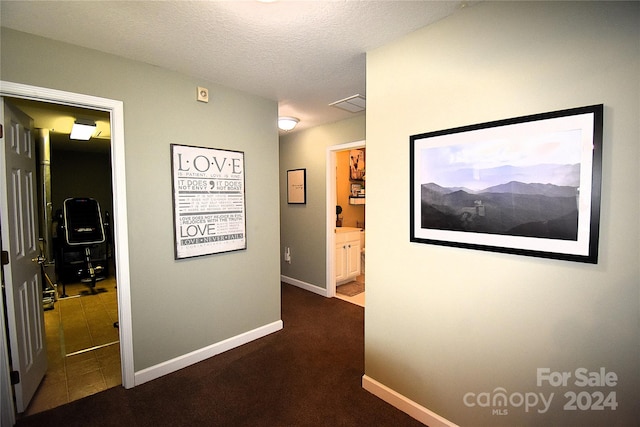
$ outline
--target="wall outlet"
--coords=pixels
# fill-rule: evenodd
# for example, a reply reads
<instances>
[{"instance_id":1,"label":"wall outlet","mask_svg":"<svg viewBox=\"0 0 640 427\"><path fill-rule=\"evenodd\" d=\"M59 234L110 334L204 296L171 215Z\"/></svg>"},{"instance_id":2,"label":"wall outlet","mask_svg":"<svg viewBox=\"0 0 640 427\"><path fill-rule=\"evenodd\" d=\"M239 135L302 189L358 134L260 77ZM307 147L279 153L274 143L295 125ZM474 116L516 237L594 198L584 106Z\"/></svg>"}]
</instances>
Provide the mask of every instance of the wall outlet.
<instances>
[{"instance_id":1,"label":"wall outlet","mask_svg":"<svg viewBox=\"0 0 640 427\"><path fill-rule=\"evenodd\" d=\"M284 257L284 261L290 264L291 262L291 254L290 249L289 247L285 247Z\"/></svg>"}]
</instances>

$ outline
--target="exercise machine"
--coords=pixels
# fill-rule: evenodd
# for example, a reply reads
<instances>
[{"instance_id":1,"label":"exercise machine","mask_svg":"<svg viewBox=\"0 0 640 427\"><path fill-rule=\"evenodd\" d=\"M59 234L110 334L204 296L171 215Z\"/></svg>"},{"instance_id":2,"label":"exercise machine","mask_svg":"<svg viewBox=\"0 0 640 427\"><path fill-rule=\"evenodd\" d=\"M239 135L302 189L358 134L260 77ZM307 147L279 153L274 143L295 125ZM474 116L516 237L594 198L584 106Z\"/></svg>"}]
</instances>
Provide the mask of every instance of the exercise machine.
<instances>
[{"instance_id":1,"label":"exercise machine","mask_svg":"<svg viewBox=\"0 0 640 427\"><path fill-rule=\"evenodd\" d=\"M92 294L96 293L96 282L104 279L108 271L108 251L106 234L99 203L95 199L89 198L69 198L64 201L63 208L56 213L58 247L56 251L56 273L63 286L63 297L67 297L65 282L70 281L79 281L88 285Z\"/></svg>"}]
</instances>

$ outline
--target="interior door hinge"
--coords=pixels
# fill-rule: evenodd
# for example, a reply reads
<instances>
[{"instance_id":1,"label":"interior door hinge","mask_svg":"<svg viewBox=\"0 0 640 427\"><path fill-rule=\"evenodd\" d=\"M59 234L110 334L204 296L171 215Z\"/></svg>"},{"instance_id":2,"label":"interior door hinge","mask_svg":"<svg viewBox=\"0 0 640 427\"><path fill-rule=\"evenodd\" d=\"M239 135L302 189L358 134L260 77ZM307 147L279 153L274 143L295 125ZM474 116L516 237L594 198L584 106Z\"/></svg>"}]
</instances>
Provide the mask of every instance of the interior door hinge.
<instances>
[{"instance_id":1,"label":"interior door hinge","mask_svg":"<svg viewBox=\"0 0 640 427\"><path fill-rule=\"evenodd\" d=\"M10 264L9 263L9 255L8 251L2 251L1 254L1 264L2 266Z\"/></svg>"},{"instance_id":2,"label":"interior door hinge","mask_svg":"<svg viewBox=\"0 0 640 427\"><path fill-rule=\"evenodd\" d=\"M4 125L0 124L0 138L3 138L3 126Z\"/></svg>"},{"instance_id":3,"label":"interior door hinge","mask_svg":"<svg viewBox=\"0 0 640 427\"><path fill-rule=\"evenodd\" d=\"M14 385L20 383L20 376L19 371L11 371L10 375L11 385Z\"/></svg>"}]
</instances>

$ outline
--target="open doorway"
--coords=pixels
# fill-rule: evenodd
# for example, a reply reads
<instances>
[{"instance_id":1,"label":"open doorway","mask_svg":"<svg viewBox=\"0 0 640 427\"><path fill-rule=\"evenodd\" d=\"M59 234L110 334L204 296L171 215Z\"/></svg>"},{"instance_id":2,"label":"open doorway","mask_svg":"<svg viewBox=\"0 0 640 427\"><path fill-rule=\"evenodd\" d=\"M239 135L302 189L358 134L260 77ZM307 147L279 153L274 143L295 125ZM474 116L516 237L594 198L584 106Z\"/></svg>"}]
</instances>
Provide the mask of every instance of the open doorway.
<instances>
[{"instance_id":1,"label":"open doorway","mask_svg":"<svg viewBox=\"0 0 640 427\"><path fill-rule=\"evenodd\" d=\"M126 203L126 182L124 164L124 146L123 107L122 102L108 99L6 82L1 82L1 96L6 97L44 101L52 104L78 107L105 112L109 115L111 121L110 126L112 133L110 150L112 173L113 197L113 212L112 219L114 241L113 250L113 258L117 267L115 274L117 282L117 319L119 328L117 332L119 336L120 346L119 357L121 361L120 377L122 385L126 388L134 387L133 357L131 333L131 309L129 276ZM8 365L5 352L0 355L1 362L0 367L4 371ZM11 323L13 319L7 319L3 316L1 320L3 331L5 327L5 320ZM10 342L11 347L16 346L15 342ZM3 395L5 390L3 382Z\"/></svg>"},{"instance_id":2,"label":"open doorway","mask_svg":"<svg viewBox=\"0 0 640 427\"><path fill-rule=\"evenodd\" d=\"M38 226L42 253L41 258L45 333L48 367L45 376L24 414L31 415L121 384L122 380L118 330L117 286L110 219L113 208L111 161L110 117L108 112L15 98L4 99L33 120L33 133L38 167L37 180ZM95 206L95 215L88 217L86 212L82 212L83 229L87 229L87 219L100 235L99 241L93 237L86 243L67 242L71 225L64 227L71 215L70 210L89 203ZM70 126L79 119L97 125L89 139L82 141L70 138Z\"/></svg>"},{"instance_id":3,"label":"open doorway","mask_svg":"<svg viewBox=\"0 0 640 427\"><path fill-rule=\"evenodd\" d=\"M336 297L361 306L365 305L365 262L365 196L364 198L365 180L363 163L364 159L365 140L327 147L326 191L327 221L326 227L327 279L326 285L328 297ZM355 165L357 176L353 175Z\"/></svg>"}]
</instances>

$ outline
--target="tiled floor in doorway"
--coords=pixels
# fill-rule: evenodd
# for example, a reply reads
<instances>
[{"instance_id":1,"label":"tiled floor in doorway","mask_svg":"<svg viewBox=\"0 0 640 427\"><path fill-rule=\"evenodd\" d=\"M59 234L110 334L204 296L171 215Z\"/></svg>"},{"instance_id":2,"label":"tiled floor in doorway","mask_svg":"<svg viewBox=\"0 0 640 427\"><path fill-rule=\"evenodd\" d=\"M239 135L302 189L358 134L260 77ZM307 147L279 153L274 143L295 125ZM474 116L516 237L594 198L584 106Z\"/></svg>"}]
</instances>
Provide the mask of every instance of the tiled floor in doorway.
<instances>
[{"instance_id":1,"label":"tiled floor in doorway","mask_svg":"<svg viewBox=\"0 0 640 427\"><path fill-rule=\"evenodd\" d=\"M96 289L100 291L94 295L88 292L89 288L82 283L66 285L67 298L58 298L53 309L44 311L48 358L48 369L44 379L26 411L25 415L41 412L121 384L121 371L119 337L118 329L114 325L118 320L117 292L115 279L111 278L96 282ZM61 285L57 294L62 295Z\"/></svg>"},{"instance_id":2,"label":"tiled floor in doorway","mask_svg":"<svg viewBox=\"0 0 640 427\"><path fill-rule=\"evenodd\" d=\"M346 301L360 306L365 308L365 292L360 293L353 296L350 296L340 293L340 287L338 286L336 290L336 297ZM356 277L355 281L364 284L365 282L365 274L362 274Z\"/></svg>"}]
</instances>

